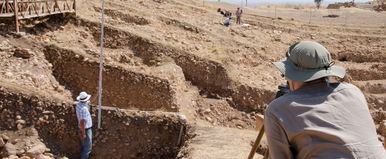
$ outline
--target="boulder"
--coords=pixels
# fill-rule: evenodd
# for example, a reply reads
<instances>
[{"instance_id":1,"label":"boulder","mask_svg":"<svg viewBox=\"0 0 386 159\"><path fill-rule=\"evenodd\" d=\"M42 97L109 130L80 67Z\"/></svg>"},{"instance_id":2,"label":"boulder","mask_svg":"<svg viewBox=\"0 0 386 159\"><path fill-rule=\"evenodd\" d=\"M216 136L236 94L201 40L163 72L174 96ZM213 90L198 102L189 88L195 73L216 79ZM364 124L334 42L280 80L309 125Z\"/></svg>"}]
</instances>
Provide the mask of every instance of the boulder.
<instances>
[{"instance_id":1,"label":"boulder","mask_svg":"<svg viewBox=\"0 0 386 159\"><path fill-rule=\"evenodd\" d=\"M2 138L1 136L0 139L0 148L4 147L5 146L5 142Z\"/></svg>"},{"instance_id":2,"label":"boulder","mask_svg":"<svg viewBox=\"0 0 386 159\"><path fill-rule=\"evenodd\" d=\"M379 135L380 133L381 135L386 137L386 120L382 121L384 122L381 122L378 128Z\"/></svg>"},{"instance_id":3,"label":"boulder","mask_svg":"<svg viewBox=\"0 0 386 159\"><path fill-rule=\"evenodd\" d=\"M34 128L29 129L26 133L26 135L31 136L38 136L38 131Z\"/></svg>"},{"instance_id":4,"label":"boulder","mask_svg":"<svg viewBox=\"0 0 386 159\"><path fill-rule=\"evenodd\" d=\"M3 134L2 133L1 137L4 141L8 141L9 139L9 137L7 135Z\"/></svg>"},{"instance_id":5,"label":"boulder","mask_svg":"<svg viewBox=\"0 0 386 159\"><path fill-rule=\"evenodd\" d=\"M0 42L0 51L10 51L12 49L12 45L10 44L8 40L3 40L5 41Z\"/></svg>"},{"instance_id":6,"label":"boulder","mask_svg":"<svg viewBox=\"0 0 386 159\"><path fill-rule=\"evenodd\" d=\"M19 159L19 157L15 155L10 155L10 157L9 155L7 159Z\"/></svg>"},{"instance_id":7,"label":"boulder","mask_svg":"<svg viewBox=\"0 0 386 159\"><path fill-rule=\"evenodd\" d=\"M44 154L41 154L37 156L36 155L35 159L51 159L51 157L43 155Z\"/></svg>"},{"instance_id":8,"label":"boulder","mask_svg":"<svg viewBox=\"0 0 386 159\"><path fill-rule=\"evenodd\" d=\"M28 150L27 149L26 155L32 158L36 158L38 156L42 154L46 151L46 147L43 143L39 143L34 145Z\"/></svg>"},{"instance_id":9,"label":"boulder","mask_svg":"<svg viewBox=\"0 0 386 159\"><path fill-rule=\"evenodd\" d=\"M24 120L18 120L17 119L16 124L25 124L27 122Z\"/></svg>"},{"instance_id":10,"label":"boulder","mask_svg":"<svg viewBox=\"0 0 386 159\"><path fill-rule=\"evenodd\" d=\"M17 129L20 130L24 127L23 126L22 124L17 124Z\"/></svg>"},{"instance_id":11,"label":"boulder","mask_svg":"<svg viewBox=\"0 0 386 159\"><path fill-rule=\"evenodd\" d=\"M17 48L14 52L13 56L18 57L25 59L31 58L33 55L30 50L26 49Z\"/></svg>"},{"instance_id":12,"label":"boulder","mask_svg":"<svg viewBox=\"0 0 386 159\"><path fill-rule=\"evenodd\" d=\"M7 156L16 155L17 154L17 150L15 146L14 145L10 143L6 143L4 147L4 148L6 155Z\"/></svg>"}]
</instances>

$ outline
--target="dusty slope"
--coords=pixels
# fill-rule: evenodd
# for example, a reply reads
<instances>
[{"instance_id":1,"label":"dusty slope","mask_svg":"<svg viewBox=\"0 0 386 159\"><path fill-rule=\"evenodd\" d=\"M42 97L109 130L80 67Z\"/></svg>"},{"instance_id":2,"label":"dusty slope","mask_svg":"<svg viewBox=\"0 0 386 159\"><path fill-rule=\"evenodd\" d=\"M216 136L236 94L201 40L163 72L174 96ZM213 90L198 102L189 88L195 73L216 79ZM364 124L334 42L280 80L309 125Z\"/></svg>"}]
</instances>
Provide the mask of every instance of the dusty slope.
<instances>
[{"instance_id":1,"label":"dusty slope","mask_svg":"<svg viewBox=\"0 0 386 159\"><path fill-rule=\"evenodd\" d=\"M253 132L244 129L253 129L255 118L273 98L277 84L284 82L279 73L272 66L270 62L283 58L284 52L288 46L300 40L315 40L326 46L332 53L337 63L348 68L348 73L356 84L365 92L377 124L381 124L385 120L386 66L386 30L380 27L305 23L286 19L280 20L256 15L246 12L243 20L253 26L247 27L232 25L227 28L221 25L223 17L216 13L216 5L202 7L201 1L183 0L129 0L125 1L113 0L106 3L106 61L109 66L115 66L144 75L171 81L171 87L176 87L179 110L186 115L190 124L197 127L196 136L215 138L206 144L199 143L200 138L193 139L193 148L187 155L200 155L201 149L217 148L211 144L218 143L241 154L247 154L248 144L239 147L220 141L232 135L245 136L242 140L234 140L241 143L254 140ZM79 10L76 18L55 17L26 30L27 35L20 39L5 35L0 36L1 40L10 40L0 50L2 58L1 62L2 74L1 79L20 84L52 94L63 95L66 99L76 96L76 91L64 89L56 80L44 54L46 46L52 45L77 51L80 56L84 54L94 59L98 58L100 1L96 0L78 1ZM18 47L31 49L36 56L25 59L13 55ZM20 70L35 70L30 77L23 77ZM222 127L238 128L242 130L221 128ZM118 94L111 91L112 96ZM215 126L215 128L201 128ZM218 136L219 132L225 136ZM379 134L383 131L378 128Z\"/></svg>"},{"instance_id":2,"label":"dusty slope","mask_svg":"<svg viewBox=\"0 0 386 159\"><path fill-rule=\"evenodd\" d=\"M252 145L257 135L256 131L245 130L241 130L232 128L216 127L196 127L195 131L199 134L187 143L189 147L181 152L187 151L188 153L182 158L187 159L238 159L247 158L251 149L251 145ZM263 157L262 155L256 154L253 159L262 159Z\"/></svg>"}]
</instances>

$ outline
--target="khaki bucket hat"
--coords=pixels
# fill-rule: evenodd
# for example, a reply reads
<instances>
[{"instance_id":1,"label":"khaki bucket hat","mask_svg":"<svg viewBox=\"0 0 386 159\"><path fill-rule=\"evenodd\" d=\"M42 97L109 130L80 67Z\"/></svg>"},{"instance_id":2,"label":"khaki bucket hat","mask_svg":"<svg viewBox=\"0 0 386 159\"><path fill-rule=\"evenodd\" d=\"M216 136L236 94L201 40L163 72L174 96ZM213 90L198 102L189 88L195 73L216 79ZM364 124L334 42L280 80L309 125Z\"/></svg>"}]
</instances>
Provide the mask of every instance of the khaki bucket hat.
<instances>
[{"instance_id":1,"label":"khaki bucket hat","mask_svg":"<svg viewBox=\"0 0 386 159\"><path fill-rule=\"evenodd\" d=\"M287 50L286 54L286 58L279 62L272 62L279 70L284 76L292 80L302 82L306 82L329 76L335 76L341 78L345 77L345 68L338 66L334 66L334 62L331 60L331 56L327 49L319 43L312 41L302 41L293 45Z\"/></svg>"}]
</instances>

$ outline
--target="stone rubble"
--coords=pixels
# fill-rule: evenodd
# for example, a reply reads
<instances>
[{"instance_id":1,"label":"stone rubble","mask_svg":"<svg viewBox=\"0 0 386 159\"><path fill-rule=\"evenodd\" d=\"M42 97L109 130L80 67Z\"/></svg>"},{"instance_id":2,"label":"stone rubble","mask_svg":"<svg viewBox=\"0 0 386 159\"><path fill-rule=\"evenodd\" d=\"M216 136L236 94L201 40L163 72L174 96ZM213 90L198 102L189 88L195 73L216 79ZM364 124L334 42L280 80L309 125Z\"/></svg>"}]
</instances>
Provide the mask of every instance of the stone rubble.
<instances>
[{"instance_id":1,"label":"stone rubble","mask_svg":"<svg viewBox=\"0 0 386 159\"><path fill-rule=\"evenodd\" d=\"M40 140L38 132L33 126L28 128L19 129L19 130L15 132L11 131L0 131L1 134L0 139L0 158L7 159L54 159L59 157L54 155L53 155L43 142ZM20 120L20 116L15 117ZM10 137L6 136L10 134Z\"/></svg>"}]
</instances>

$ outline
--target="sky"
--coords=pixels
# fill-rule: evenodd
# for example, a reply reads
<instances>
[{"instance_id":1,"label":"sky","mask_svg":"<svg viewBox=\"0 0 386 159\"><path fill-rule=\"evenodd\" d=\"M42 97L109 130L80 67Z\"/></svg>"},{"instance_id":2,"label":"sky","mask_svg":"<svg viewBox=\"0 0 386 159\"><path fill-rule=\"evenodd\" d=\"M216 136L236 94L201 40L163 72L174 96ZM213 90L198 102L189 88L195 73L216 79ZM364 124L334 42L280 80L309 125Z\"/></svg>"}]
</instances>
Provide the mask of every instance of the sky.
<instances>
[{"instance_id":1,"label":"sky","mask_svg":"<svg viewBox=\"0 0 386 159\"><path fill-rule=\"evenodd\" d=\"M246 0L248 1L248 5L259 5L276 4L314 4L314 0ZM327 5L331 3L340 2L347 2L352 0L323 0L322 3L322 5ZM221 2L227 2L232 3L239 4L243 3L245 6L245 0L221 0ZM371 1L373 0L355 0L355 2L366 2ZM216 0L205 0L208 1L218 1Z\"/></svg>"}]
</instances>

